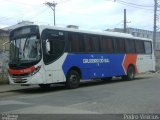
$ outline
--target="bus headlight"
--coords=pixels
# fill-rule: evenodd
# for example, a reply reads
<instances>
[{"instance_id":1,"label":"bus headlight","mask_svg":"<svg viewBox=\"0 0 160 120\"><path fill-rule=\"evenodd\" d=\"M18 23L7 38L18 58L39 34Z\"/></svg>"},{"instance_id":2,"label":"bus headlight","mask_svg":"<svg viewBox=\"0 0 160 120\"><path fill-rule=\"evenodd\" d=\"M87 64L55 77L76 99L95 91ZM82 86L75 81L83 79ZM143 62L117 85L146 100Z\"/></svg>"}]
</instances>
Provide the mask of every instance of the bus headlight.
<instances>
[{"instance_id":1,"label":"bus headlight","mask_svg":"<svg viewBox=\"0 0 160 120\"><path fill-rule=\"evenodd\" d=\"M39 67L36 67L34 71L30 74L31 76L35 74L40 70L41 66L37 66Z\"/></svg>"}]
</instances>

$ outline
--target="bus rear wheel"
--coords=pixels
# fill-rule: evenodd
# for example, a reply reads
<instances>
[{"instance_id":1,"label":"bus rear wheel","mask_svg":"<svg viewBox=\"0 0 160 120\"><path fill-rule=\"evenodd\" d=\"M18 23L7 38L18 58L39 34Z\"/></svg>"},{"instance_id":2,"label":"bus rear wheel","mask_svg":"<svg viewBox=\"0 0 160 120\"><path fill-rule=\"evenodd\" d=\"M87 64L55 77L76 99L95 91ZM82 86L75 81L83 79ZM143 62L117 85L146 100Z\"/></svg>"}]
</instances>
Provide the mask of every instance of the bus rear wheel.
<instances>
[{"instance_id":1,"label":"bus rear wheel","mask_svg":"<svg viewBox=\"0 0 160 120\"><path fill-rule=\"evenodd\" d=\"M127 70L127 75L123 76L122 77L123 80L133 80L135 77L135 68L133 66L129 66Z\"/></svg>"},{"instance_id":2,"label":"bus rear wheel","mask_svg":"<svg viewBox=\"0 0 160 120\"><path fill-rule=\"evenodd\" d=\"M78 72L74 70L70 70L67 75L66 82L66 87L72 89L77 88L79 86L80 82L80 76Z\"/></svg>"}]
</instances>

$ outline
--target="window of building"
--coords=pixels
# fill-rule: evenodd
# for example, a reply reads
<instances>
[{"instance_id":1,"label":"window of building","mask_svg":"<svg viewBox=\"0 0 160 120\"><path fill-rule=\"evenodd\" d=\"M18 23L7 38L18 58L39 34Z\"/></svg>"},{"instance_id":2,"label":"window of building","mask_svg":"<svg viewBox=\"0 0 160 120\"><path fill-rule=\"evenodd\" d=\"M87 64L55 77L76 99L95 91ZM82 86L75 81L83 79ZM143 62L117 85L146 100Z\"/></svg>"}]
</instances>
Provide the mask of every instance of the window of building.
<instances>
[{"instance_id":1,"label":"window of building","mask_svg":"<svg viewBox=\"0 0 160 120\"><path fill-rule=\"evenodd\" d=\"M144 38L145 38L145 34L142 34Z\"/></svg>"},{"instance_id":2,"label":"window of building","mask_svg":"<svg viewBox=\"0 0 160 120\"><path fill-rule=\"evenodd\" d=\"M125 43L126 47L125 45L126 51L128 53L135 53L135 44L134 40L132 40L126 39Z\"/></svg>"},{"instance_id":3,"label":"window of building","mask_svg":"<svg viewBox=\"0 0 160 120\"><path fill-rule=\"evenodd\" d=\"M135 36L135 32L132 32L132 35Z\"/></svg>"}]
</instances>

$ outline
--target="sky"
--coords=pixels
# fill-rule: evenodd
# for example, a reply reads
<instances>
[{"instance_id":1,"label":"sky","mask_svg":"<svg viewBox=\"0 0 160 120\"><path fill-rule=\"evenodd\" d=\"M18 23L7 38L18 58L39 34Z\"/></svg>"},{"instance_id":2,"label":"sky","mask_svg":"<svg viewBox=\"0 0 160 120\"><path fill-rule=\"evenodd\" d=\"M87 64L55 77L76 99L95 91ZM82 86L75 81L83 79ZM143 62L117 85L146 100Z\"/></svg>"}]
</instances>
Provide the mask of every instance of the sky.
<instances>
[{"instance_id":1,"label":"sky","mask_svg":"<svg viewBox=\"0 0 160 120\"><path fill-rule=\"evenodd\" d=\"M127 27L137 28L142 29L149 30L153 30L153 13L154 0L135 0L122 0L54 0L57 3L56 8L56 26L65 27L68 25L75 25L79 26L80 29L93 30L101 30L117 28L123 28L124 10L125 8L127 11ZM36 23L34 24L47 25L54 25L54 20L53 11L49 7L44 4L46 2L53 2L53 0L4 0L0 0L0 28L10 26L22 21L30 21Z\"/></svg>"}]
</instances>

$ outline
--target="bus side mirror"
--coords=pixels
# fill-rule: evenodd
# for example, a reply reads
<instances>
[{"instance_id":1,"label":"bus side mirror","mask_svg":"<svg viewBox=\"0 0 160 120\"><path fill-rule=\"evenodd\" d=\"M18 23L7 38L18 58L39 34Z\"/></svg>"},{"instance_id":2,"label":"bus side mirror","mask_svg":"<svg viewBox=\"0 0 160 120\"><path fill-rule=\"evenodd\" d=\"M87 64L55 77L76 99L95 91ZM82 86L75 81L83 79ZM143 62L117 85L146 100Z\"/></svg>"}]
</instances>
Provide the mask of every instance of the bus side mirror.
<instances>
[{"instance_id":1,"label":"bus side mirror","mask_svg":"<svg viewBox=\"0 0 160 120\"><path fill-rule=\"evenodd\" d=\"M46 43L46 53L49 54L51 49L50 48L50 42L47 38Z\"/></svg>"}]
</instances>

